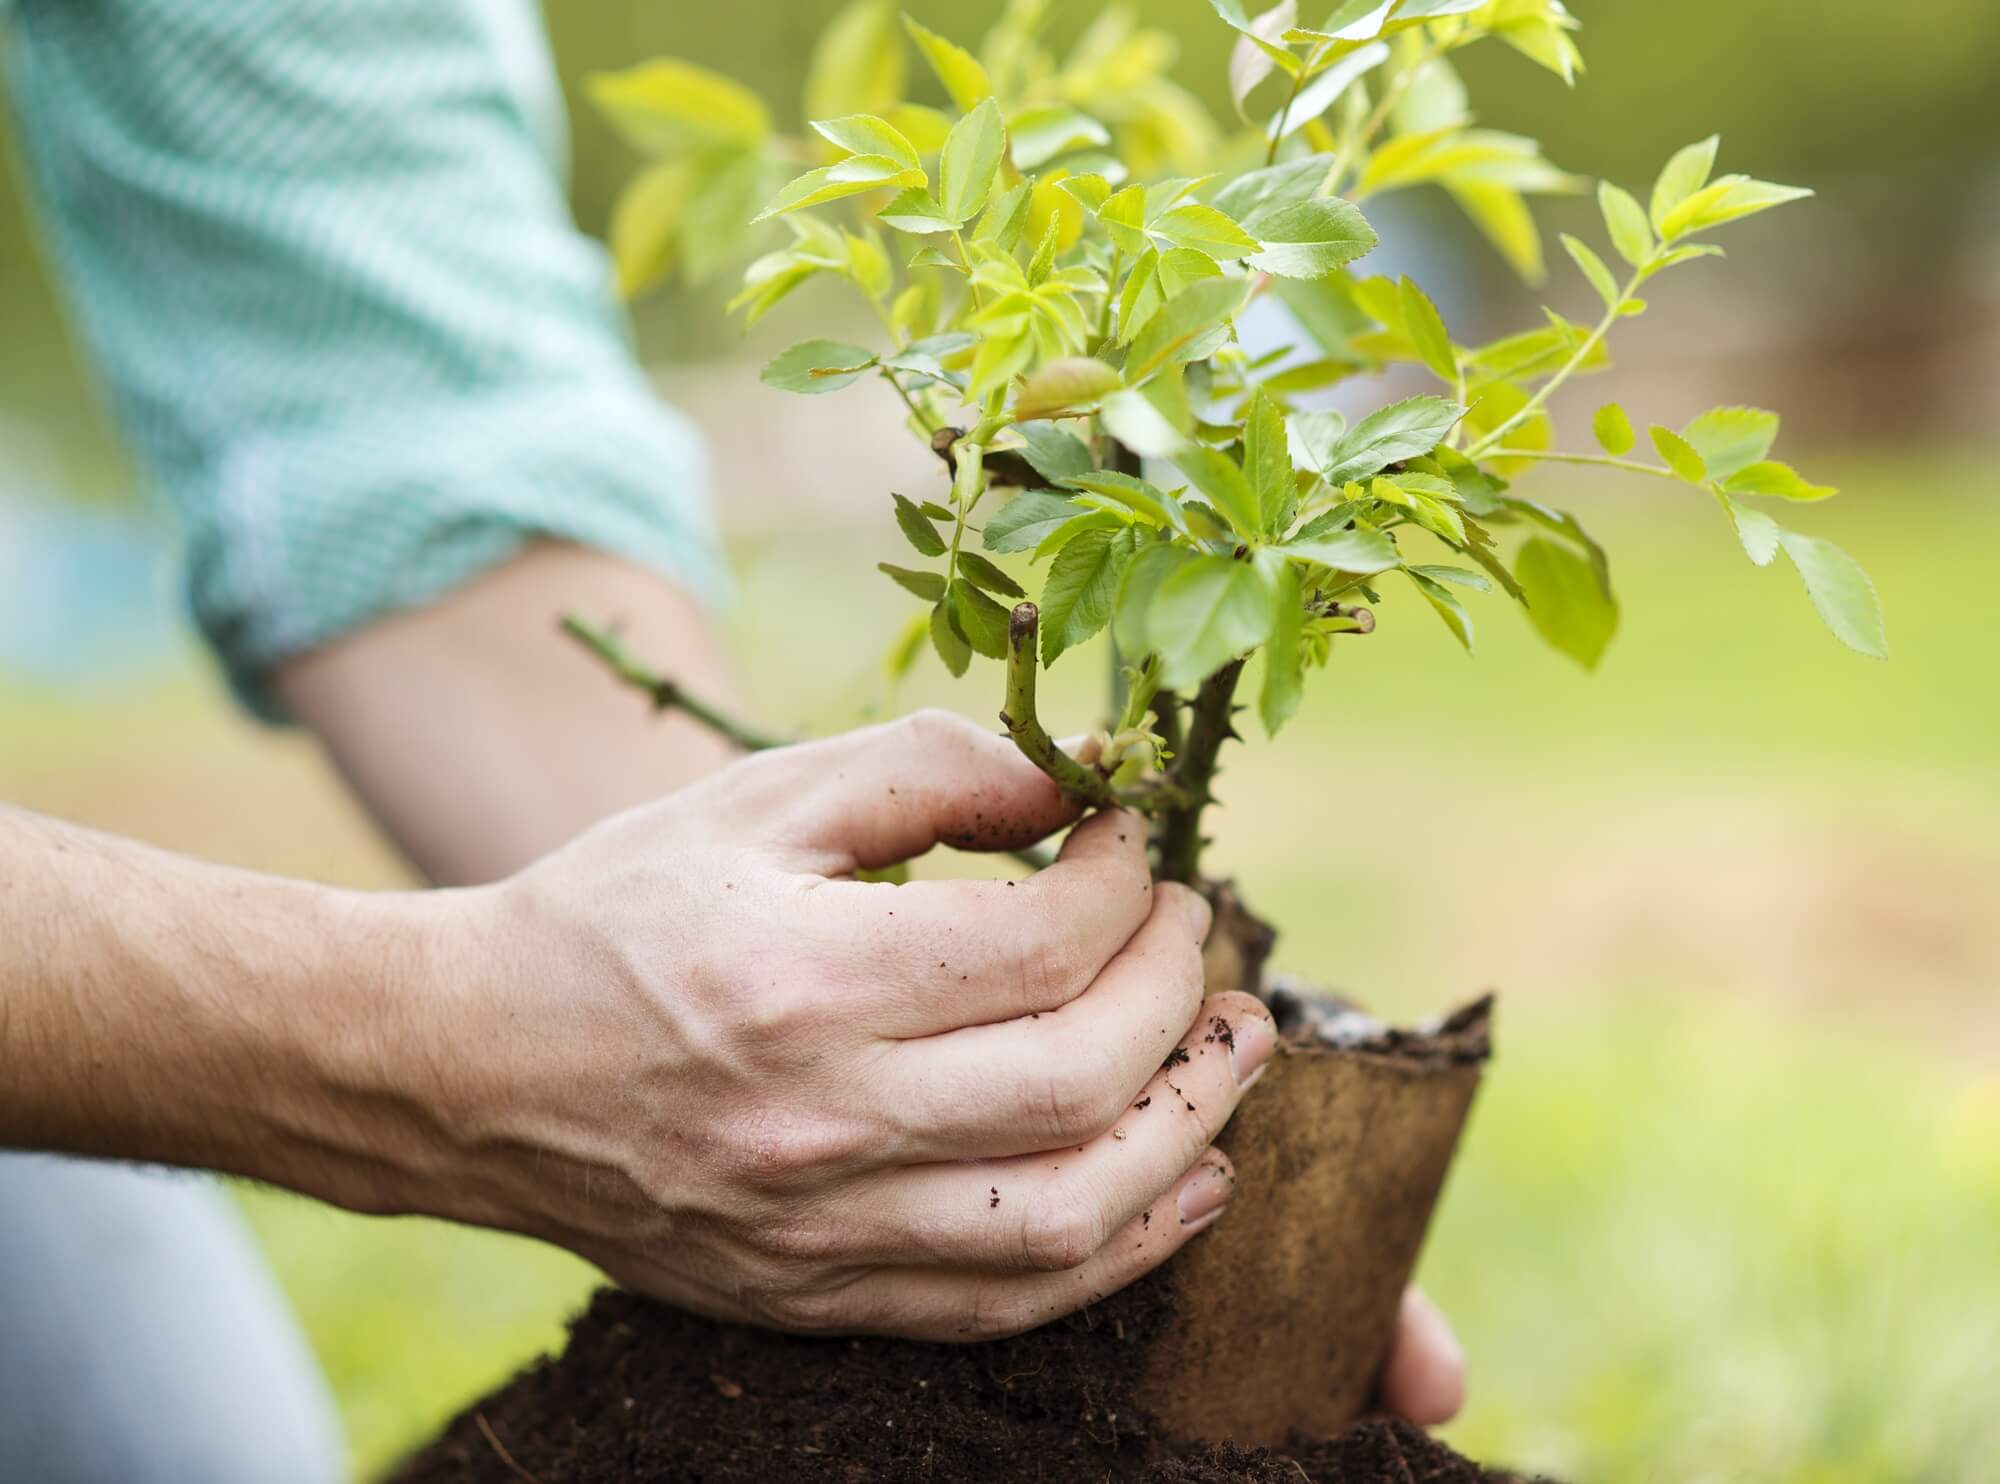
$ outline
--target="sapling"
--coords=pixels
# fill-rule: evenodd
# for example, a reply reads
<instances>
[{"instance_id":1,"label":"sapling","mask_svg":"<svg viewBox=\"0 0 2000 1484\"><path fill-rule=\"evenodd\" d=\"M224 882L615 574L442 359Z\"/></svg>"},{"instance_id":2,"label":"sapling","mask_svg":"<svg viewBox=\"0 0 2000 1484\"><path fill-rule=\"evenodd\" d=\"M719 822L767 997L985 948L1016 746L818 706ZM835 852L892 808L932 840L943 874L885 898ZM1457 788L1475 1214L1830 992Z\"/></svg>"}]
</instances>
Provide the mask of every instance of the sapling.
<instances>
[{"instance_id":1,"label":"sapling","mask_svg":"<svg viewBox=\"0 0 2000 1484\"><path fill-rule=\"evenodd\" d=\"M1358 269L1378 242L1362 208L1392 191L1441 187L1527 280L1543 277L1543 244L1526 198L1585 190L1529 139L1476 125L1453 56L1494 40L1572 83L1580 69L1573 19L1558 0L1348 0L1317 26L1298 25L1295 0L1254 16L1237 0L1211 0L1234 37L1227 72L1238 119L1220 126L1166 74L1176 49L1125 6L1103 11L1065 53L1047 43L1055 6L1013 0L976 55L878 0L858 0L835 19L819 44L806 89L809 135L779 134L761 97L735 81L672 59L595 79L592 94L629 140L655 158L621 201L612 231L621 285L638 294L679 271L702 278L762 233L785 239L751 263L731 307L754 325L810 284L836 284L879 322L868 344L809 338L777 357L762 379L787 393L867 395L940 456L948 481L931 498L889 497L905 554L880 569L920 603L891 651L899 676L929 651L955 676L983 657L1004 666L1002 722L1024 753L1079 799L1152 816L1161 878L1198 882L1220 750L1237 736L1248 657L1261 654L1253 706L1271 735L1293 717L1308 679L1381 624L1427 608L1469 650L1475 629L1461 592L1501 590L1555 650L1594 669L1620 623L1607 555L1576 516L1531 498L1520 482L1547 463L1681 485L1711 497L1754 564L1789 558L1830 629L1863 654L1884 654L1883 622L1868 577L1833 543L1786 529L1774 511L1834 494L1772 457L1778 414L1731 406L1644 435L1616 403L1597 410L1587 446L1558 440L1553 395L1608 364L1607 341L1660 275L1722 256L1710 233L1810 192L1715 171L1718 140L1690 145L1665 165L1645 203L1610 181L1596 187L1610 253L1566 233L1559 242L1596 305L1484 344L1462 344L1419 283ZM1036 704L1037 671L1109 629L1115 693L1094 762L1079 763L1056 746ZM1406 363L1440 385L1352 419L1324 406L1329 388ZM748 745L762 740L616 653L599 630L572 623L660 703L686 708ZM1237 322L1263 296L1288 309L1293 343L1248 349ZM907 40L943 88L944 108L907 100Z\"/></svg>"},{"instance_id":2,"label":"sapling","mask_svg":"<svg viewBox=\"0 0 2000 1484\"><path fill-rule=\"evenodd\" d=\"M1564 234L1559 245L1576 274L1537 324L1488 343L1465 343L1415 279L1368 274L1372 203L1394 191L1442 189L1525 280L1544 277L1544 245L1528 200L1587 190L1529 139L1476 124L1454 58L1490 41L1573 83L1577 24L1558 0L1350 0L1305 26L1293 0L1254 16L1237 0L1214 0L1237 118L1219 124L1168 75L1174 43L1115 5L1059 50L1050 0L1012 0L976 54L877 0L841 11L819 44L806 88L807 135L781 135L758 93L672 59L596 79L595 100L652 161L616 211L612 240L622 287L636 295L680 272L697 279L761 245L731 306L750 325L783 311L806 285L836 288L876 322L865 343L808 338L772 361L762 379L786 393L847 396L899 421L939 459L937 486L884 500L902 547L880 570L917 602L890 655L899 676L931 654L956 677L992 660L1001 724L1027 758L1085 806L1122 806L1150 817L1157 876L1206 889L1220 908L1210 987L1261 989L1299 1039L1224 1136L1251 1199L1169 1266L1180 1293L1175 1352L1149 1364L1137 1402L1179 1435L1261 1442L1343 1426L1365 1402L1485 1052L1479 1007L1411 1041L1263 981L1271 933L1204 872L1205 822L1221 757L1247 711L1276 735L1336 653L1413 614L1473 647L1466 592L1500 592L1558 653L1593 670L1620 624L1609 559L1582 521L1525 491L1542 465L1572 465L1705 495L1756 566L1787 558L1834 635L1869 656L1886 652L1882 617L1866 574L1834 544L1786 528L1779 513L1835 493L1771 457L1780 418L1752 407L1717 407L1675 430L1602 405L1583 439L1558 437L1556 394L1609 365L1609 341L1663 275L1711 272L1715 231L1810 193L1717 170L1713 137L1674 154L1644 200L1609 181L1594 188L1608 250ZM1075 756L1057 745L1038 703L1039 673L1108 631L1113 686L1095 747ZM568 626L626 681L755 747L766 742L628 656L612 634L575 618ZM1328 404L1347 384L1392 368L1437 386L1350 418ZM1291 330L1268 345L1237 333L1259 299ZM943 107L909 100L909 47L925 62Z\"/></svg>"}]
</instances>

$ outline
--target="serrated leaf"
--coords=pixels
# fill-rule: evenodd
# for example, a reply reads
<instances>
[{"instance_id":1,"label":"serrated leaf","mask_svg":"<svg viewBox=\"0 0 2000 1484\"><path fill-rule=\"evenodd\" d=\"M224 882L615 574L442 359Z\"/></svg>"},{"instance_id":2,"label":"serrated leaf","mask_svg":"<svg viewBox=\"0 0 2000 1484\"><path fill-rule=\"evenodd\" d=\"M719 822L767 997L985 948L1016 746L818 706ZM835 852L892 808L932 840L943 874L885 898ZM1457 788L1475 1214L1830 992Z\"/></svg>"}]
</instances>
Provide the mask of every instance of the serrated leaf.
<instances>
[{"instance_id":1,"label":"serrated leaf","mask_svg":"<svg viewBox=\"0 0 2000 1484\"><path fill-rule=\"evenodd\" d=\"M1373 475L1395 462L1428 454L1437 447L1467 411L1458 403L1435 397L1414 397L1376 411L1349 430L1340 440L1319 472L1334 487Z\"/></svg>"},{"instance_id":2,"label":"serrated leaf","mask_svg":"<svg viewBox=\"0 0 2000 1484\"><path fill-rule=\"evenodd\" d=\"M861 347L827 340L809 340L792 346L766 367L760 377L764 384L783 391L804 394L825 394L849 386L876 367L877 359L873 353Z\"/></svg>"},{"instance_id":3,"label":"serrated leaf","mask_svg":"<svg viewBox=\"0 0 2000 1484\"><path fill-rule=\"evenodd\" d=\"M1830 498L1838 492L1835 488L1810 484L1789 465L1776 461L1760 461L1736 472L1724 483L1724 489L1731 494L1780 498L1801 502L1809 502Z\"/></svg>"},{"instance_id":4,"label":"serrated leaf","mask_svg":"<svg viewBox=\"0 0 2000 1484\"><path fill-rule=\"evenodd\" d=\"M1265 669L1259 695L1259 715L1268 736L1274 737L1296 712L1303 695L1301 647L1304 620L1303 596L1297 571L1286 564L1270 575L1271 628L1264 659Z\"/></svg>"},{"instance_id":5,"label":"serrated leaf","mask_svg":"<svg viewBox=\"0 0 2000 1484\"><path fill-rule=\"evenodd\" d=\"M955 677L962 677L968 670L972 655L971 646L959 629L948 599L938 603L932 610L929 628L933 646L949 672Z\"/></svg>"},{"instance_id":6,"label":"serrated leaf","mask_svg":"<svg viewBox=\"0 0 2000 1484\"><path fill-rule=\"evenodd\" d=\"M1561 234L1560 242L1608 309L1617 304L1621 296L1620 288L1610 270L1597 253L1582 241L1568 234Z\"/></svg>"},{"instance_id":7,"label":"serrated leaf","mask_svg":"<svg viewBox=\"0 0 2000 1484\"><path fill-rule=\"evenodd\" d=\"M1300 536L1276 549L1291 559L1310 562L1359 576L1373 575L1402 565L1400 555L1393 541L1381 531L1358 525L1354 530L1339 530L1316 536Z\"/></svg>"},{"instance_id":8,"label":"serrated leaf","mask_svg":"<svg viewBox=\"0 0 2000 1484\"><path fill-rule=\"evenodd\" d=\"M1257 231L1263 248L1245 261L1251 269L1285 278L1323 279L1371 251L1380 239L1357 207L1336 197L1295 202L1260 214Z\"/></svg>"},{"instance_id":9,"label":"serrated leaf","mask_svg":"<svg viewBox=\"0 0 2000 1484\"><path fill-rule=\"evenodd\" d=\"M1024 172L1034 173L1050 161L1075 150L1110 145L1112 136L1100 121L1068 105L1050 104L1027 108L1014 115L1009 126L1015 165Z\"/></svg>"},{"instance_id":10,"label":"serrated leaf","mask_svg":"<svg viewBox=\"0 0 2000 1484\"><path fill-rule=\"evenodd\" d=\"M974 552L961 550L956 559L957 572L963 580L986 592L1019 599L1026 597L1026 592L1017 581L990 561Z\"/></svg>"},{"instance_id":11,"label":"serrated leaf","mask_svg":"<svg viewBox=\"0 0 2000 1484\"><path fill-rule=\"evenodd\" d=\"M1722 407L1700 414L1682 430L1682 437L1703 459L1708 478L1725 481L1764 459L1778 436L1781 421L1777 413L1746 407Z\"/></svg>"},{"instance_id":12,"label":"serrated leaf","mask_svg":"<svg viewBox=\"0 0 2000 1484\"><path fill-rule=\"evenodd\" d=\"M1621 257L1635 268L1643 267L1655 251L1654 235L1644 210L1630 193L1608 182L1602 182L1599 188L1600 208L1613 243Z\"/></svg>"},{"instance_id":13,"label":"serrated leaf","mask_svg":"<svg viewBox=\"0 0 2000 1484\"><path fill-rule=\"evenodd\" d=\"M878 569L915 596L928 602L936 603L946 596L946 581L941 575L933 572L908 569L885 562L877 564Z\"/></svg>"},{"instance_id":14,"label":"serrated leaf","mask_svg":"<svg viewBox=\"0 0 2000 1484\"><path fill-rule=\"evenodd\" d=\"M1335 157L1327 154L1315 154L1242 174L1216 193L1213 204L1254 235L1259 234L1261 219L1276 210L1316 198L1329 175Z\"/></svg>"},{"instance_id":15,"label":"serrated leaf","mask_svg":"<svg viewBox=\"0 0 2000 1484\"><path fill-rule=\"evenodd\" d=\"M833 119L812 121L810 127L824 139L849 155L873 155L890 157L909 169L921 168L918 153L909 140L885 120L872 115L854 114Z\"/></svg>"},{"instance_id":16,"label":"serrated leaf","mask_svg":"<svg viewBox=\"0 0 2000 1484\"><path fill-rule=\"evenodd\" d=\"M991 242L1004 252L1011 254L1018 248L1029 220L1031 208L1031 187L1024 181L991 198L975 229L972 241L977 242Z\"/></svg>"},{"instance_id":17,"label":"serrated leaf","mask_svg":"<svg viewBox=\"0 0 2000 1484\"><path fill-rule=\"evenodd\" d=\"M1244 470L1258 505L1260 533L1269 536L1289 526L1297 496L1297 477L1291 454L1289 430L1283 414L1265 389L1257 389L1244 416Z\"/></svg>"},{"instance_id":18,"label":"serrated leaf","mask_svg":"<svg viewBox=\"0 0 2000 1484\"><path fill-rule=\"evenodd\" d=\"M1123 445L1144 457L1163 458L1175 456L1187 446L1188 439L1141 390L1127 388L1106 396L1100 404L1099 414L1107 431Z\"/></svg>"},{"instance_id":19,"label":"serrated leaf","mask_svg":"<svg viewBox=\"0 0 2000 1484\"><path fill-rule=\"evenodd\" d=\"M1445 324L1434 303L1414 280L1406 276L1400 280L1399 297L1405 331L1425 365L1444 382L1456 384L1458 377L1457 357Z\"/></svg>"},{"instance_id":20,"label":"serrated leaf","mask_svg":"<svg viewBox=\"0 0 2000 1484\"><path fill-rule=\"evenodd\" d=\"M1149 230L1181 247L1189 248L1219 261L1233 261L1257 253L1261 244L1226 214L1213 207L1193 202L1185 202L1172 208L1150 223Z\"/></svg>"},{"instance_id":21,"label":"serrated leaf","mask_svg":"<svg viewBox=\"0 0 2000 1484\"><path fill-rule=\"evenodd\" d=\"M896 521L911 546L924 556L937 557L945 554L947 545L936 529L915 504L900 494L893 494Z\"/></svg>"},{"instance_id":22,"label":"serrated leaf","mask_svg":"<svg viewBox=\"0 0 2000 1484\"><path fill-rule=\"evenodd\" d=\"M1027 421L1044 418L1072 410L1086 408L1120 386L1120 374L1113 368L1093 358L1072 357L1046 363L1035 370L1024 380L1016 396L1014 414L1017 419Z\"/></svg>"},{"instance_id":23,"label":"serrated leaf","mask_svg":"<svg viewBox=\"0 0 2000 1484\"><path fill-rule=\"evenodd\" d=\"M1619 617L1617 602L1601 585L1590 561L1567 546L1535 537L1522 545L1513 572L1526 595L1530 620L1545 641L1589 670L1595 669L1616 630Z\"/></svg>"},{"instance_id":24,"label":"serrated leaf","mask_svg":"<svg viewBox=\"0 0 2000 1484\"><path fill-rule=\"evenodd\" d=\"M944 212L942 208L927 189L911 188L903 191L878 212L878 219L884 224L902 232L919 235L948 232L958 226Z\"/></svg>"},{"instance_id":25,"label":"serrated leaf","mask_svg":"<svg viewBox=\"0 0 2000 1484\"><path fill-rule=\"evenodd\" d=\"M1069 477L1089 473L1096 465L1088 446L1071 432L1047 422L1034 422L1019 426L1016 430L1025 442L1024 455L1037 473L1053 484Z\"/></svg>"},{"instance_id":26,"label":"serrated leaf","mask_svg":"<svg viewBox=\"0 0 2000 1484\"><path fill-rule=\"evenodd\" d=\"M986 550L1002 554L1033 550L1052 533L1073 519L1088 513L1084 507L1071 500L1043 491L1023 491L1016 494L997 512L987 520L982 535L982 543Z\"/></svg>"},{"instance_id":27,"label":"serrated leaf","mask_svg":"<svg viewBox=\"0 0 2000 1484\"><path fill-rule=\"evenodd\" d=\"M1150 524L1185 533L1188 528L1186 517L1177 498L1142 478L1115 471L1103 470L1087 472L1066 480L1066 486L1104 497L1133 512Z\"/></svg>"},{"instance_id":28,"label":"serrated leaf","mask_svg":"<svg viewBox=\"0 0 2000 1484\"><path fill-rule=\"evenodd\" d=\"M1191 558L1159 585L1146 618L1147 635L1161 657L1161 680L1166 687L1177 690L1196 684L1240 654L1261 645L1271 633L1272 614L1269 584L1251 564L1205 553Z\"/></svg>"},{"instance_id":29,"label":"serrated leaf","mask_svg":"<svg viewBox=\"0 0 2000 1484\"><path fill-rule=\"evenodd\" d=\"M1597 441L1607 454L1621 458L1632 452L1636 445L1636 433L1625 409L1619 404L1611 403L1599 408L1593 419L1593 433Z\"/></svg>"},{"instance_id":30,"label":"serrated leaf","mask_svg":"<svg viewBox=\"0 0 2000 1484\"><path fill-rule=\"evenodd\" d=\"M1135 387L1169 367L1196 356L1215 331L1227 331L1228 323L1246 300L1253 285L1241 278L1219 278L1195 284L1166 302L1134 340L1126 357L1125 380Z\"/></svg>"},{"instance_id":31,"label":"serrated leaf","mask_svg":"<svg viewBox=\"0 0 2000 1484\"><path fill-rule=\"evenodd\" d=\"M1128 531L1092 530L1075 537L1056 555L1044 587L1041 603L1041 649L1044 666L1050 665L1062 652L1092 637L1109 622L1124 570L1133 553L1133 538Z\"/></svg>"},{"instance_id":32,"label":"serrated leaf","mask_svg":"<svg viewBox=\"0 0 2000 1484\"><path fill-rule=\"evenodd\" d=\"M1385 42L1372 42L1343 54L1332 53L1336 58L1302 87L1289 105L1272 117L1262 131L1265 139L1287 139L1314 122L1338 101L1344 93L1368 73L1390 59L1393 50Z\"/></svg>"},{"instance_id":33,"label":"serrated leaf","mask_svg":"<svg viewBox=\"0 0 2000 1484\"><path fill-rule=\"evenodd\" d=\"M1417 569L1406 569L1405 574L1466 650L1471 653L1475 644L1475 632L1471 617L1457 596L1441 583Z\"/></svg>"},{"instance_id":34,"label":"serrated leaf","mask_svg":"<svg viewBox=\"0 0 2000 1484\"><path fill-rule=\"evenodd\" d=\"M1807 189L1784 186L1736 175L1725 177L1702 189L1668 213L1662 229L1662 238L1676 243L1683 237L1747 217L1784 204L1811 197L1814 193Z\"/></svg>"},{"instance_id":35,"label":"serrated leaf","mask_svg":"<svg viewBox=\"0 0 2000 1484\"><path fill-rule=\"evenodd\" d=\"M1454 566L1421 564L1407 568L1411 572L1419 574L1432 581L1465 587L1479 592L1491 592L1495 584L1486 575Z\"/></svg>"},{"instance_id":36,"label":"serrated leaf","mask_svg":"<svg viewBox=\"0 0 2000 1484\"><path fill-rule=\"evenodd\" d=\"M1262 513L1259 498L1242 468L1220 451L1197 444L1175 456L1176 465L1229 523L1233 530L1245 540L1256 540L1261 533Z\"/></svg>"},{"instance_id":37,"label":"serrated leaf","mask_svg":"<svg viewBox=\"0 0 2000 1484\"><path fill-rule=\"evenodd\" d=\"M962 634L974 652L990 659L1005 659L1008 653L1010 612L969 581L960 580L950 583L949 595L958 632Z\"/></svg>"},{"instance_id":38,"label":"serrated leaf","mask_svg":"<svg viewBox=\"0 0 2000 1484\"><path fill-rule=\"evenodd\" d=\"M905 14L903 20L905 28L961 113L970 113L992 97L993 88L985 68L971 53Z\"/></svg>"},{"instance_id":39,"label":"serrated leaf","mask_svg":"<svg viewBox=\"0 0 2000 1484\"><path fill-rule=\"evenodd\" d=\"M1816 609L1836 638L1864 655L1885 660L1888 656L1888 640L1879 598L1865 570L1842 549L1828 541L1787 531L1781 534L1781 545L1802 577Z\"/></svg>"},{"instance_id":40,"label":"serrated leaf","mask_svg":"<svg viewBox=\"0 0 2000 1484\"><path fill-rule=\"evenodd\" d=\"M1723 505L1730 516L1746 555L1758 567L1768 566L1779 548L1783 532L1776 521L1761 511L1744 505L1726 495L1721 496Z\"/></svg>"},{"instance_id":41,"label":"serrated leaf","mask_svg":"<svg viewBox=\"0 0 2000 1484\"><path fill-rule=\"evenodd\" d=\"M1650 219L1655 228L1665 235L1665 223L1672 212L1709 182L1721 137L1712 136L1676 153L1658 177L1651 196Z\"/></svg>"},{"instance_id":42,"label":"serrated leaf","mask_svg":"<svg viewBox=\"0 0 2000 1484\"><path fill-rule=\"evenodd\" d=\"M873 190L921 188L928 182L922 170L910 170L888 156L851 156L835 165L812 170L789 183L755 219L760 221Z\"/></svg>"},{"instance_id":43,"label":"serrated leaf","mask_svg":"<svg viewBox=\"0 0 2000 1484\"><path fill-rule=\"evenodd\" d=\"M1705 463L1700 453L1678 434L1662 426L1654 425L1650 430L1652 440L1659 453L1676 476L1687 483L1699 485L1707 483L1708 475Z\"/></svg>"},{"instance_id":44,"label":"serrated leaf","mask_svg":"<svg viewBox=\"0 0 2000 1484\"><path fill-rule=\"evenodd\" d=\"M1128 567L1120 585L1113 626L1114 638L1121 654L1134 662L1156 649L1149 637L1148 616L1152 602L1160 586L1194 555L1187 547L1156 543L1143 546Z\"/></svg>"},{"instance_id":45,"label":"serrated leaf","mask_svg":"<svg viewBox=\"0 0 2000 1484\"><path fill-rule=\"evenodd\" d=\"M939 159L938 202L946 217L961 225L978 213L989 198L1006 146L1006 130L998 104L988 97L954 126Z\"/></svg>"}]
</instances>

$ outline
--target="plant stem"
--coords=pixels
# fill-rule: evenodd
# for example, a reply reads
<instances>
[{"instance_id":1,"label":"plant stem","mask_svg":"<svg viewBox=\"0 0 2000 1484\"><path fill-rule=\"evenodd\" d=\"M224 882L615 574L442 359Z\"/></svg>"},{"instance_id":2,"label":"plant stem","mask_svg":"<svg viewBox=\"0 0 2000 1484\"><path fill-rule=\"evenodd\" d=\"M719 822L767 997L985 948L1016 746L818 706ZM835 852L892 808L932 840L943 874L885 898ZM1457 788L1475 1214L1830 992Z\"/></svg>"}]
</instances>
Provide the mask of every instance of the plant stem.
<instances>
[{"instance_id":1,"label":"plant stem","mask_svg":"<svg viewBox=\"0 0 2000 1484\"><path fill-rule=\"evenodd\" d=\"M1487 452L1486 457L1494 459L1514 458L1527 461L1590 466L1608 468L1624 472L1650 476L1680 483L1678 475L1668 468L1646 464L1638 461L1608 456L1551 452L1506 448L1496 448Z\"/></svg>"},{"instance_id":2,"label":"plant stem","mask_svg":"<svg viewBox=\"0 0 2000 1484\"><path fill-rule=\"evenodd\" d=\"M1604 339L1659 260L1662 250L1656 247L1646 263L1640 266L1590 334L1565 363L1517 412L1476 442L1466 451L1467 457L1476 460L1486 456L1510 433L1540 413L1556 391L1562 387Z\"/></svg>"},{"instance_id":3,"label":"plant stem","mask_svg":"<svg viewBox=\"0 0 2000 1484\"><path fill-rule=\"evenodd\" d=\"M1201 851L1206 843L1201 834L1201 815L1212 799L1212 784L1217 772L1217 757L1224 742L1237 735L1233 726L1234 697L1245 663L1239 658L1205 680L1192 704L1185 746L1179 750L1173 776L1186 801L1167 812L1160 834L1160 879L1192 884L1199 879Z\"/></svg>"},{"instance_id":4,"label":"plant stem","mask_svg":"<svg viewBox=\"0 0 2000 1484\"><path fill-rule=\"evenodd\" d=\"M1302 89L1307 68L1311 63L1303 61L1298 72L1293 75L1291 88L1273 126L1268 146L1265 164L1267 168L1275 164L1283 140L1286 136L1286 127L1291 110L1295 104ZM1314 56L1319 55L1315 48Z\"/></svg>"},{"instance_id":5,"label":"plant stem","mask_svg":"<svg viewBox=\"0 0 2000 1484\"><path fill-rule=\"evenodd\" d=\"M1068 793L1098 807L1111 807L1115 802L1108 779L1096 769L1077 761L1059 747L1039 719L1036 702L1039 611L1035 604L1026 602L1017 605L1010 616L1005 708L999 718L1022 753Z\"/></svg>"},{"instance_id":6,"label":"plant stem","mask_svg":"<svg viewBox=\"0 0 2000 1484\"><path fill-rule=\"evenodd\" d=\"M787 746L789 742L759 732L725 714L683 689L677 682L657 674L632 657L610 631L594 627L571 613L562 617L560 629L596 656L620 682L647 695L657 711L679 710L741 748L753 752Z\"/></svg>"},{"instance_id":7,"label":"plant stem","mask_svg":"<svg viewBox=\"0 0 2000 1484\"><path fill-rule=\"evenodd\" d=\"M921 410L901 382L890 368L884 366L880 368L882 375L897 393L916 421L929 434L937 433L939 425Z\"/></svg>"}]
</instances>

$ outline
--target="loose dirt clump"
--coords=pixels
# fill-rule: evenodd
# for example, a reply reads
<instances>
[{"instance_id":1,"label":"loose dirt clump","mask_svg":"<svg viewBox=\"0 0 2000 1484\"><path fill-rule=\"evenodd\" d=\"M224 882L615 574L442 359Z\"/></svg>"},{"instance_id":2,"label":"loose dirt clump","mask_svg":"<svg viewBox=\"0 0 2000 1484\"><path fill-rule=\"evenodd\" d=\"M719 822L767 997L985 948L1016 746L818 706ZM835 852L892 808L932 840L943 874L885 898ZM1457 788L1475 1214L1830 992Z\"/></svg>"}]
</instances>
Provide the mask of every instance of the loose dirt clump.
<instances>
[{"instance_id":1,"label":"loose dirt clump","mask_svg":"<svg viewBox=\"0 0 2000 1484\"><path fill-rule=\"evenodd\" d=\"M1170 1323L1171 1289L1154 1276L1072 1318L1008 1341L972 1346L799 1338L705 1320L616 1291L604 1290L575 1325L565 1354L537 1364L463 1416L397 1476L400 1484L823 1484L826 1480L885 1484L1240 1484L1377 1484L1503 1484L1516 1476L1483 1470L1407 1424L1368 1421L1333 1441L1299 1441L1282 1452L1184 1444L1163 1436L1132 1398L1145 1342Z\"/></svg>"}]
</instances>

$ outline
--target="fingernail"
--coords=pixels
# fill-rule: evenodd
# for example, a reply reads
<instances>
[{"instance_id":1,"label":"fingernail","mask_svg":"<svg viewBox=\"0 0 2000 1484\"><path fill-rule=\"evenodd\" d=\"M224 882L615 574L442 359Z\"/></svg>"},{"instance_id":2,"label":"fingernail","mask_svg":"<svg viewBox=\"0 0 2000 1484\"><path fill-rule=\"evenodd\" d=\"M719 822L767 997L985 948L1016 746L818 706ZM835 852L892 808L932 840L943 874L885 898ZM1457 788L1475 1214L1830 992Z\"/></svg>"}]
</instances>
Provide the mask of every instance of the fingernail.
<instances>
[{"instance_id":1,"label":"fingernail","mask_svg":"<svg viewBox=\"0 0 2000 1484\"><path fill-rule=\"evenodd\" d=\"M1212 1164L1205 1163L1183 1186L1177 1200L1178 1214L1183 1225L1193 1224L1214 1215L1226 1205L1233 1192L1233 1183L1226 1171Z\"/></svg>"},{"instance_id":2,"label":"fingernail","mask_svg":"<svg viewBox=\"0 0 2000 1484\"><path fill-rule=\"evenodd\" d=\"M1269 1060L1275 1048L1277 1037L1274 1022L1266 1016L1255 1013L1244 1013L1233 1028L1232 1069L1239 1086L1246 1087L1259 1075Z\"/></svg>"}]
</instances>

